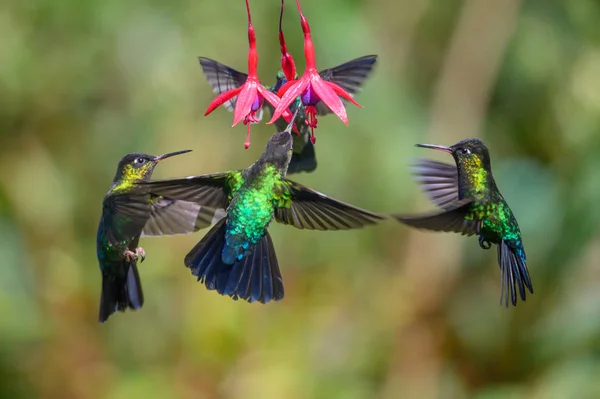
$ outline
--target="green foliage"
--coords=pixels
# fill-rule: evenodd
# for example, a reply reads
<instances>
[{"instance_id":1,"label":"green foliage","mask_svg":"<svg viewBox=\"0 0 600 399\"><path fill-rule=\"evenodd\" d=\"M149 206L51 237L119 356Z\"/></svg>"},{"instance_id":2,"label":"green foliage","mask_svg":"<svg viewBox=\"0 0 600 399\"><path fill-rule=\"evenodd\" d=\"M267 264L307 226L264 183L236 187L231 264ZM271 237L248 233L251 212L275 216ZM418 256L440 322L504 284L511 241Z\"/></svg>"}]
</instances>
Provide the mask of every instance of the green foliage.
<instances>
[{"instance_id":1,"label":"green foliage","mask_svg":"<svg viewBox=\"0 0 600 399\"><path fill-rule=\"evenodd\" d=\"M357 98L364 108L348 107L349 128L332 116L319 119L317 172L292 176L294 180L353 205L380 212L414 212L434 209L409 176L408 160L424 153L412 145L420 141L448 145L470 136L480 136L490 149L496 182L520 223L535 293L513 309L498 306L499 276L495 253L480 250L476 238L416 231L391 221L375 228L344 232L310 232L275 224L270 227L286 286L285 300L263 306L236 301L206 290L183 266L183 258L205 231L189 236L141 239L148 257L140 267L147 302L141 311L118 314L101 326L97 322L101 278L95 254L95 236L103 199L122 155L135 151L157 154L188 148L195 152L158 166L156 179L243 169L259 156L275 127L262 124L253 127L253 147L243 151L244 126L229 128L233 116L221 108L205 119L202 115L213 96L195 57L212 57L244 72L247 52L246 19L243 2L201 1L4 1L0 5L0 386L1 397L120 398L538 398L600 398L600 303L599 284L600 205L600 5L596 0L420 1L303 1L303 9L311 24L320 69L366 54L380 54L374 74ZM278 2L251 1L260 57L259 75L271 84L280 67L277 37ZM302 37L295 6L288 1L283 21L289 48L302 69Z\"/></svg>"}]
</instances>

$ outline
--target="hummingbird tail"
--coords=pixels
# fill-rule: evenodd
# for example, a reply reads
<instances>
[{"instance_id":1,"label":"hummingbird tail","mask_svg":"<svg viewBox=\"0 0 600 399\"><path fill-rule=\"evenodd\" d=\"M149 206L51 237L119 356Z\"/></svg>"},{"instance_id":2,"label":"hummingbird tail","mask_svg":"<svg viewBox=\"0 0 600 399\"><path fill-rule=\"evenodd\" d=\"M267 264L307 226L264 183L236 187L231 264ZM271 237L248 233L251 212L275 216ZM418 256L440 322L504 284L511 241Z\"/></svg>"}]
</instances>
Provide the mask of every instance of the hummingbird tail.
<instances>
[{"instance_id":1,"label":"hummingbird tail","mask_svg":"<svg viewBox=\"0 0 600 399\"><path fill-rule=\"evenodd\" d=\"M244 258L232 264L223 263L222 256L226 230L225 218L218 222L188 254L185 259L185 264L199 280L210 290L215 290L222 295L228 295L235 300L241 298L249 302L256 302L266 303L272 300L281 300L284 295L283 281L271 238L268 231L256 245L249 249L250 251Z\"/></svg>"},{"instance_id":2,"label":"hummingbird tail","mask_svg":"<svg viewBox=\"0 0 600 399\"><path fill-rule=\"evenodd\" d=\"M303 145L301 153L292 152L292 156L287 172L289 174L304 172L313 172L317 167L316 155L315 153L314 146L309 140Z\"/></svg>"},{"instance_id":3,"label":"hummingbird tail","mask_svg":"<svg viewBox=\"0 0 600 399\"><path fill-rule=\"evenodd\" d=\"M137 267L135 263L124 262L122 266L123 270L127 270L126 274L120 273L115 275L113 274L103 273L102 282L102 289L100 305L99 318L100 323L105 322L111 315L117 311L123 312L128 308L135 310L143 306L144 301L140 278Z\"/></svg>"},{"instance_id":4,"label":"hummingbird tail","mask_svg":"<svg viewBox=\"0 0 600 399\"><path fill-rule=\"evenodd\" d=\"M509 299L514 307L517 303L517 290L522 301L526 301L526 288L532 295L534 292L530 276L526 264L525 255L523 249L514 247L511 243L505 241L501 241L497 251L499 264L501 271L501 294L500 303L505 302L505 306L509 307Z\"/></svg>"}]
</instances>

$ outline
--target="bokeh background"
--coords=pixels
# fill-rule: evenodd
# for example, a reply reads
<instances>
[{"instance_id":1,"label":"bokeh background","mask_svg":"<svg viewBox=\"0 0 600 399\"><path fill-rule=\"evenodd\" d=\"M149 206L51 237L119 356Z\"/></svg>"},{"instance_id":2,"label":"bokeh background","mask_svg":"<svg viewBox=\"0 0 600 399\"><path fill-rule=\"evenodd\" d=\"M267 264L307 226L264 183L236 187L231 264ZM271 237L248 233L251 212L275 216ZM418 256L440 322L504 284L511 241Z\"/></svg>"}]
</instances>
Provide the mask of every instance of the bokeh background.
<instances>
[{"instance_id":1,"label":"bokeh background","mask_svg":"<svg viewBox=\"0 0 600 399\"><path fill-rule=\"evenodd\" d=\"M413 147L418 141L449 145L473 135L482 138L489 146L497 182L520 222L536 294L509 310L499 306L499 274L495 251L481 251L476 238L416 231L391 221L376 227L347 232L309 232L274 224L271 229L287 289L284 301L265 305L236 302L206 290L183 266L183 256L203 235L142 239L148 258L140 267L146 300L143 310L114 315L104 326L97 323L100 281L94 241L103 199L121 156L132 151L156 154L188 148L195 152L160 164L154 177L177 177L246 167L260 155L274 127L256 124L251 149L243 151L244 127L229 128L233 116L221 108L205 119L202 115L213 95L198 65L197 56L211 57L245 72L247 47L244 1L3 0L0 5L0 396L4 398L462 398L600 398L600 377L600 4L595 0L303 0L303 8L312 28L320 69L372 52L380 56L376 70L357 98L365 109L348 106L349 128L332 116L319 120L316 173L292 176L295 180L347 202L379 212L419 212L433 209L409 175L408 160L422 155L451 162L448 156ZM260 78L270 84L279 66L277 31L279 1L251 1L258 41ZM283 21L289 47L303 70L302 38L296 6L288 0Z\"/></svg>"}]
</instances>

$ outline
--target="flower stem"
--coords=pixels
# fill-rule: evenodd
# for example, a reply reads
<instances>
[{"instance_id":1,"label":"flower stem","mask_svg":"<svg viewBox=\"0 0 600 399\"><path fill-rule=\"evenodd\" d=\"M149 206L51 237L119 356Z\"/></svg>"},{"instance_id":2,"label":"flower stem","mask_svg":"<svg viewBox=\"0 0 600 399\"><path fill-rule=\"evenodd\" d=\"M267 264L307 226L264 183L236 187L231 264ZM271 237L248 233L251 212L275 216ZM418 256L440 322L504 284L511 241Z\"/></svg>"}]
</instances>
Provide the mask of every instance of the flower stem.
<instances>
[{"instance_id":1,"label":"flower stem","mask_svg":"<svg viewBox=\"0 0 600 399\"><path fill-rule=\"evenodd\" d=\"M258 56L256 48L256 38L254 29L252 24L250 8L249 4L249 0L244 1L246 4L248 20L248 39L249 43L248 60L248 76L256 76L257 72Z\"/></svg>"}]
</instances>

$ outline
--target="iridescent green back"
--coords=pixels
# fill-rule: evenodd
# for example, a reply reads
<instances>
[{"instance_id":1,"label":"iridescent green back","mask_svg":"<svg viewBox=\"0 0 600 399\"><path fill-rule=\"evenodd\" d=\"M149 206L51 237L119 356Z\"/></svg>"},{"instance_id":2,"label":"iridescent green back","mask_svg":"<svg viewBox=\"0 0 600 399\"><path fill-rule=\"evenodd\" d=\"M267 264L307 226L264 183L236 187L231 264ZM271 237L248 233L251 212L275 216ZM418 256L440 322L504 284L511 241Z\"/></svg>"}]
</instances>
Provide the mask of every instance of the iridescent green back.
<instances>
[{"instance_id":1,"label":"iridescent green back","mask_svg":"<svg viewBox=\"0 0 600 399\"><path fill-rule=\"evenodd\" d=\"M241 178L232 178L231 193L232 202L229 206L226 237L227 244L240 245L256 244L262 237L273 216L274 206L278 199L275 193L276 188L281 181L281 175L278 169L273 165L267 164L261 172L248 181L243 182Z\"/></svg>"}]
</instances>

